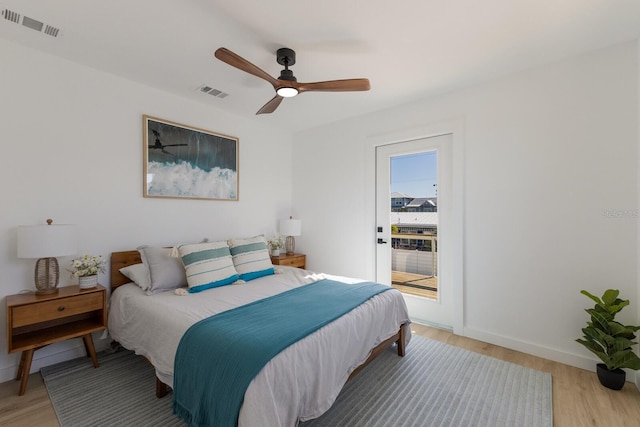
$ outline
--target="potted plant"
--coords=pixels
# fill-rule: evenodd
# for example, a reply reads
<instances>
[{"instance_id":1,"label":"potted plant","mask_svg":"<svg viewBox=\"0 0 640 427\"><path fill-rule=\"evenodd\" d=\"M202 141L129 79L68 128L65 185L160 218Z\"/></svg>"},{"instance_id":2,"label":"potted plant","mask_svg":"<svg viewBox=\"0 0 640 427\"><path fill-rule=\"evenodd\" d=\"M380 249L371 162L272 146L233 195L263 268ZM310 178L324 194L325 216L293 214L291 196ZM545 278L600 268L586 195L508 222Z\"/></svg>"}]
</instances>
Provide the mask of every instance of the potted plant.
<instances>
[{"instance_id":1,"label":"potted plant","mask_svg":"<svg viewBox=\"0 0 640 427\"><path fill-rule=\"evenodd\" d=\"M603 363L597 364L597 374L602 385L613 390L620 390L624 385L626 378L625 368L635 370L640 370L640 359L631 347L638 342L633 341L636 337L635 332L639 330L640 326L624 325L616 321L614 316L631 303L627 300L618 299L619 290L609 289L604 292L602 299L584 290L580 292L595 302L594 308L584 309L590 316L590 320L582 331L584 335L582 339L575 340L598 356Z\"/></svg>"},{"instance_id":2,"label":"potted plant","mask_svg":"<svg viewBox=\"0 0 640 427\"><path fill-rule=\"evenodd\" d=\"M105 273L105 262L102 256L93 256L85 254L78 258L71 260L71 272L72 277L78 277L79 281L79 285L81 289L94 288L98 282L98 273Z\"/></svg>"},{"instance_id":3,"label":"potted plant","mask_svg":"<svg viewBox=\"0 0 640 427\"><path fill-rule=\"evenodd\" d=\"M280 253L280 249L284 247L284 245L281 237L273 237L267 241L267 244L270 250L270 255L274 256L278 256Z\"/></svg>"}]
</instances>

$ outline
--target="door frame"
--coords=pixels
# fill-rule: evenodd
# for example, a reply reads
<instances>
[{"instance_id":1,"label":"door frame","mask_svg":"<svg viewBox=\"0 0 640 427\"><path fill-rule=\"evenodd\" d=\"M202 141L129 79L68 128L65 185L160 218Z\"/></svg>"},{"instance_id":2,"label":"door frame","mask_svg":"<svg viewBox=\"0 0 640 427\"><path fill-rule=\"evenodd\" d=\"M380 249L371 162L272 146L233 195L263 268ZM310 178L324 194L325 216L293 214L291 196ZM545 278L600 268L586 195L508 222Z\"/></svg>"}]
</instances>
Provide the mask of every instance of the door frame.
<instances>
[{"instance_id":1,"label":"door frame","mask_svg":"<svg viewBox=\"0 0 640 427\"><path fill-rule=\"evenodd\" d=\"M452 265L453 253L452 237L453 232L451 195L452 197L452 134L448 133L443 135L383 145L376 147L377 174L376 181L376 227L383 227L383 232L377 232L377 238L381 238L388 242L392 241L390 226L390 164L393 157L416 153L437 152L438 215L438 249L437 253L438 275L438 298L432 299L403 293L411 319L416 322L451 331L453 327L453 315L455 311L453 292ZM392 283L392 250L389 244L376 244L376 281L387 284Z\"/></svg>"},{"instance_id":2,"label":"door frame","mask_svg":"<svg viewBox=\"0 0 640 427\"><path fill-rule=\"evenodd\" d=\"M452 210L452 261L453 311L452 318L453 333L464 336L464 161L464 123L462 119L454 119L420 126L386 132L367 136L365 140L365 208L366 214L363 223L364 235L370 237L366 249L366 270L371 278L376 278L376 241L377 237L376 228L376 147L386 145L447 134L452 134L452 192L451 196Z\"/></svg>"}]
</instances>

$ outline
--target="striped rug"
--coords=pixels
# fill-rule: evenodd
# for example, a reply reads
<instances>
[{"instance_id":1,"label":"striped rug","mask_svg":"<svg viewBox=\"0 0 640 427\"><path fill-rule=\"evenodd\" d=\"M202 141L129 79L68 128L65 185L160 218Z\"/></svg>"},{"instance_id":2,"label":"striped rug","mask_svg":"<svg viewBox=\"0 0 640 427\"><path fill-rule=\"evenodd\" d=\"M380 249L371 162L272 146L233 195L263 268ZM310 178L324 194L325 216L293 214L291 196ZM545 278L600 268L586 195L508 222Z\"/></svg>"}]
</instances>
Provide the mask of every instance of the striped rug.
<instances>
[{"instance_id":1,"label":"striped rug","mask_svg":"<svg viewBox=\"0 0 640 427\"><path fill-rule=\"evenodd\" d=\"M551 375L485 356L414 335L404 358L399 358L391 348L385 352L347 384L330 410L319 418L300 424L301 427L410 426L522 426L543 427L552 426ZM183 422L171 414L171 395L160 400L155 397L154 370L141 358L127 351L115 353L99 355L100 367L94 370L89 358L81 358L44 368L41 372L60 423L62 427L109 426L186 426Z\"/></svg>"},{"instance_id":2,"label":"striped rug","mask_svg":"<svg viewBox=\"0 0 640 427\"><path fill-rule=\"evenodd\" d=\"M114 353L98 353L100 368L94 368L89 358L79 358L40 369L41 374L61 427L127 427L131 426L150 427L187 426L183 421L172 415L172 395L159 399L155 397L155 374L153 368L145 359L127 351L121 351Z\"/></svg>"},{"instance_id":3,"label":"striped rug","mask_svg":"<svg viewBox=\"0 0 640 427\"><path fill-rule=\"evenodd\" d=\"M300 424L301 427L339 426L360 427L382 426L389 427L401 426L500 427L551 427L553 423L552 402L552 379L550 374L523 367L422 337L414 335L403 358L398 357L392 349L388 350L346 384L332 408L319 418Z\"/></svg>"}]
</instances>

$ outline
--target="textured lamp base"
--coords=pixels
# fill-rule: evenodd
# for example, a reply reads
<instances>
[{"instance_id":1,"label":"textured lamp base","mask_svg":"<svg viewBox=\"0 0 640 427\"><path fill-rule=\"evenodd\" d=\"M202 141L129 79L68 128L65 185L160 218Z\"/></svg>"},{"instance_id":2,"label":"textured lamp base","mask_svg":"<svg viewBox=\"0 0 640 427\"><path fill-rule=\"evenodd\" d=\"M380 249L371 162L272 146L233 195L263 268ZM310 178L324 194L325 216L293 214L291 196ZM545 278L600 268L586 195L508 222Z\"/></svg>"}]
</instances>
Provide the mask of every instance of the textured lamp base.
<instances>
[{"instance_id":1,"label":"textured lamp base","mask_svg":"<svg viewBox=\"0 0 640 427\"><path fill-rule=\"evenodd\" d=\"M285 245L286 255L293 255L295 250L295 240L293 236L287 236L285 240Z\"/></svg>"},{"instance_id":2,"label":"textured lamp base","mask_svg":"<svg viewBox=\"0 0 640 427\"><path fill-rule=\"evenodd\" d=\"M36 295L48 295L58 293L59 273L59 266L56 258L52 257L47 258L41 258L37 260L35 268L35 277Z\"/></svg>"}]
</instances>

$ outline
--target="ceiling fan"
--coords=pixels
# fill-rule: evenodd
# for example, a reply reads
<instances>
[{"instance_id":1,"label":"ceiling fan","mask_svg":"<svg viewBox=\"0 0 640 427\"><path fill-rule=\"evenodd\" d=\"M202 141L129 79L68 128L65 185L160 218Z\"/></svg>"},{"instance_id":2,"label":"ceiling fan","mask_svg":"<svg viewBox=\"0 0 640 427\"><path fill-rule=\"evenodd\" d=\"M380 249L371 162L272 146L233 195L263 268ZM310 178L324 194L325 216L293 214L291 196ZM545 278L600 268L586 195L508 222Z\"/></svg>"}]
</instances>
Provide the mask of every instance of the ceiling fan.
<instances>
[{"instance_id":1,"label":"ceiling fan","mask_svg":"<svg viewBox=\"0 0 640 427\"><path fill-rule=\"evenodd\" d=\"M256 114L261 114L272 113L280 104L285 97L292 97L300 93L314 91L334 92L351 91L366 91L370 89L370 85L369 80L364 78L326 81L307 83L302 83L298 82L292 71L288 67L295 64L295 53L292 49L286 48L281 48L277 50L277 63L284 66L279 77L274 78L258 67L231 51L225 48L220 48L215 51L215 57L225 63L269 82L274 88L276 92L276 96L266 103Z\"/></svg>"}]
</instances>

